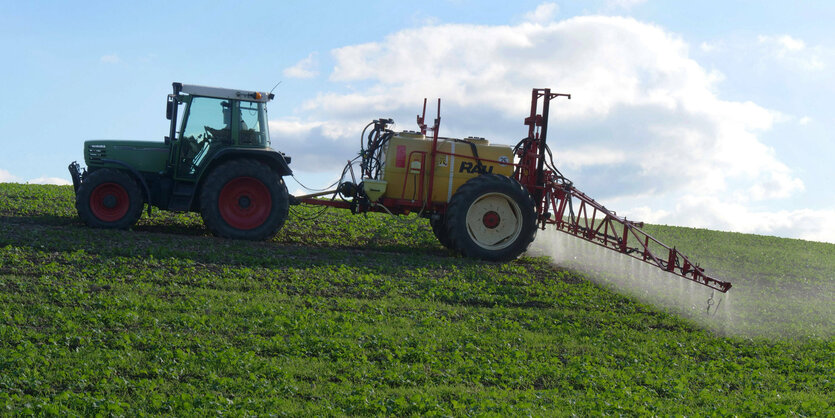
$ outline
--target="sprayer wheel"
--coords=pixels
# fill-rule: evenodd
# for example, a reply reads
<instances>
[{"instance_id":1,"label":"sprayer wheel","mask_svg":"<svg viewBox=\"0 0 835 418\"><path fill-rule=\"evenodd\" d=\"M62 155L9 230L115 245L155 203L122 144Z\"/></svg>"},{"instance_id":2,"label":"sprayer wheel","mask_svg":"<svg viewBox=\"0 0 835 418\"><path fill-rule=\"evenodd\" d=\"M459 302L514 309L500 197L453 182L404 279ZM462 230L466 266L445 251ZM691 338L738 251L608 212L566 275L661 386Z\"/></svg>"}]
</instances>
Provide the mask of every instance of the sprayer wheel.
<instances>
[{"instance_id":1,"label":"sprayer wheel","mask_svg":"<svg viewBox=\"0 0 835 418\"><path fill-rule=\"evenodd\" d=\"M461 251L465 256L493 261L506 261L514 259L525 251L533 240L536 233L536 216L533 200L527 191L515 179L495 174L487 174L473 178L460 187L450 201L446 216L448 234L455 248Z\"/></svg>"},{"instance_id":2,"label":"sprayer wheel","mask_svg":"<svg viewBox=\"0 0 835 418\"><path fill-rule=\"evenodd\" d=\"M208 176L200 192L200 201L201 215L207 227L215 235L228 238L252 240L262 240L272 238L283 225L289 210L289 196L285 185L280 175L264 164L255 160L241 159L224 163L213 170Z\"/></svg>"},{"instance_id":3,"label":"sprayer wheel","mask_svg":"<svg viewBox=\"0 0 835 418\"><path fill-rule=\"evenodd\" d=\"M430 217L430 224L433 232L436 237L441 244L445 247L451 250L455 251L455 248L449 234L445 218L442 214L441 219L435 220Z\"/></svg>"},{"instance_id":4,"label":"sprayer wheel","mask_svg":"<svg viewBox=\"0 0 835 418\"><path fill-rule=\"evenodd\" d=\"M89 226L99 228L124 229L131 228L140 217L144 204L141 190L134 179L124 172L113 169L99 169L89 173L79 187L76 196L76 208L82 220Z\"/></svg>"}]
</instances>

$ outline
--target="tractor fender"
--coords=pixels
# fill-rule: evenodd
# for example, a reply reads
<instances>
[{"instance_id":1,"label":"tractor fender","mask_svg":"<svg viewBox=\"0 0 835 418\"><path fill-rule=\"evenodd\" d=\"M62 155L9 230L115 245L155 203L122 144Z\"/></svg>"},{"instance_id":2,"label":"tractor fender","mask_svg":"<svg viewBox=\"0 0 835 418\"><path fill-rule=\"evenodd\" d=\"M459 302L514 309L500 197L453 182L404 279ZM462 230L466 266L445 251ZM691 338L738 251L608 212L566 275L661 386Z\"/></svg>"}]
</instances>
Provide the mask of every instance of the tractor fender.
<instances>
[{"instance_id":1,"label":"tractor fender","mask_svg":"<svg viewBox=\"0 0 835 418\"><path fill-rule=\"evenodd\" d=\"M151 216L151 198L150 189L144 177L135 168L128 164L124 162L119 160L107 159L100 159L102 163L118 165L124 168L131 174L134 179L138 181L142 187L144 202L148 204L148 215Z\"/></svg>"},{"instance_id":2,"label":"tractor fender","mask_svg":"<svg viewBox=\"0 0 835 418\"><path fill-rule=\"evenodd\" d=\"M270 149L236 148L224 148L213 155L201 177L203 177L215 167L221 163L232 159L247 158L258 160L266 164L281 176L285 176L292 175L292 171L289 166L290 161L290 157L284 155L283 153Z\"/></svg>"}]
</instances>

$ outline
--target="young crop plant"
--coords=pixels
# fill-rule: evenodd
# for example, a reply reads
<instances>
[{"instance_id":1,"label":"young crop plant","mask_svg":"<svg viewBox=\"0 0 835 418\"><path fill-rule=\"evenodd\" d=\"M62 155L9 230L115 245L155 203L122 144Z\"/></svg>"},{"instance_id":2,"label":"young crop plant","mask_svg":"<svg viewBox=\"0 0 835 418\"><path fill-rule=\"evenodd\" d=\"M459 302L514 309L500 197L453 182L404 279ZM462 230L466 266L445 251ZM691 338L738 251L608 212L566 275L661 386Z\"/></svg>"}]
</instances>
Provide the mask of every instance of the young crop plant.
<instances>
[{"instance_id":1,"label":"young crop plant","mask_svg":"<svg viewBox=\"0 0 835 418\"><path fill-rule=\"evenodd\" d=\"M163 211L143 215L131 231L89 229L74 216L72 187L0 184L0 410L9 415L135 416L144 415L191 416L215 415L536 416L680 415L695 416L825 416L833 410L835 341L829 311L814 306L833 292L797 303L791 289L828 289L835 266L835 245L674 227L646 226L659 236L680 236L688 251L735 280L732 291L735 326L722 330L596 284L594 274L553 264L551 257L529 254L511 262L485 262L462 257L439 246L427 221L414 217L399 220L381 215L355 216L328 209L319 219L328 223L330 235L317 228L314 209L301 207L270 242L235 241L211 236L198 217ZM757 271L771 257L777 264L803 260L789 267L776 265Z\"/></svg>"}]
</instances>

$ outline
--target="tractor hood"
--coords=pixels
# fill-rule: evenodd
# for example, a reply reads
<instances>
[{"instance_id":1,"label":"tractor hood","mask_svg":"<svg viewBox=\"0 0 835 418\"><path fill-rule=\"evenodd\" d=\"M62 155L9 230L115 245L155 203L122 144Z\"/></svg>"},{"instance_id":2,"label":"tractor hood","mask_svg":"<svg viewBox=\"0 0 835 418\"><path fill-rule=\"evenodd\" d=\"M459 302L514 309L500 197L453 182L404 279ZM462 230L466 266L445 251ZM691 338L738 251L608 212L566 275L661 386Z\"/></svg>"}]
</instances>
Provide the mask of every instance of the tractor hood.
<instances>
[{"instance_id":1,"label":"tractor hood","mask_svg":"<svg viewBox=\"0 0 835 418\"><path fill-rule=\"evenodd\" d=\"M123 168L124 163L140 172L155 173L161 173L165 170L169 154L170 146L162 142L119 140L92 140L84 142L84 154L85 162L88 167L102 167ZM119 161L119 164L112 161Z\"/></svg>"}]
</instances>

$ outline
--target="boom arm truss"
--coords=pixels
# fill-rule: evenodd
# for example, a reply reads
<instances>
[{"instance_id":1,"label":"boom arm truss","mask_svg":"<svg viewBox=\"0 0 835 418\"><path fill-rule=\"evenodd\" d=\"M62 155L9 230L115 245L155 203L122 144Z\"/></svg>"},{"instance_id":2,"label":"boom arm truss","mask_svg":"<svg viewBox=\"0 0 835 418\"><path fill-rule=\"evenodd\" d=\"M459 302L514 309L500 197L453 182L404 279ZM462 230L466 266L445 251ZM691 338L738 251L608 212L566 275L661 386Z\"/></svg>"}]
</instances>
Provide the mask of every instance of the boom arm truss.
<instances>
[{"instance_id":1,"label":"boom arm truss","mask_svg":"<svg viewBox=\"0 0 835 418\"><path fill-rule=\"evenodd\" d=\"M724 293L732 287L731 283L716 279L705 274L704 269L695 264L674 247L669 247L642 230L643 224L630 221L624 217L620 217L574 187L572 183L561 174L546 157L551 155L546 143L550 100L562 96L570 99L570 95L551 93L550 89L534 89L532 93L531 114L525 121L529 128L529 134L517 147L517 155L521 160L515 172L516 179L527 188L537 203L538 221L541 229L545 229L547 225L553 225L557 230L642 261L676 275ZM540 100L542 111L538 113Z\"/></svg>"}]
</instances>

